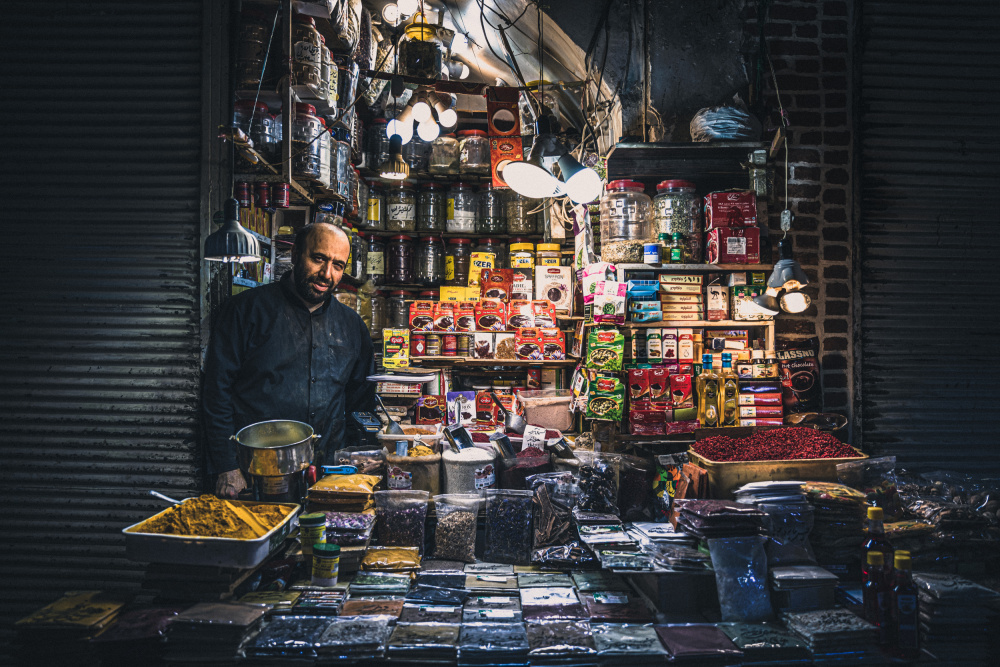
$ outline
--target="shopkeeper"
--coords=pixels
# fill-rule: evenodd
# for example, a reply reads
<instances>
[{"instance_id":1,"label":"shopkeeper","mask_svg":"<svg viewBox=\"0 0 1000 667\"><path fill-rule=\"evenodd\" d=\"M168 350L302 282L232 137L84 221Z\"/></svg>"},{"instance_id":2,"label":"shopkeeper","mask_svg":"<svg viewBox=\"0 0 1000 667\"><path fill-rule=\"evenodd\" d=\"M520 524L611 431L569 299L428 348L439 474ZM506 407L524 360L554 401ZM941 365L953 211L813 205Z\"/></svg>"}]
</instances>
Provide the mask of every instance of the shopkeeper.
<instances>
[{"instance_id":1,"label":"shopkeeper","mask_svg":"<svg viewBox=\"0 0 1000 667\"><path fill-rule=\"evenodd\" d=\"M373 411L375 406L375 384L365 379L374 372L373 344L368 329L356 312L331 297L348 263L350 240L342 229L328 223L306 225L296 236L292 253L293 268L278 281L234 295L223 305L214 328L206 357L203 407L210 473L217 475L216 496L233 498L247 485L237 463L236 445L229 437L245 426L262 421L280 419L303 421L323 437L317 445L314 462L323 463L327 456L344 445L345 416L354 411Z\"/></svg>"}]
</instances>

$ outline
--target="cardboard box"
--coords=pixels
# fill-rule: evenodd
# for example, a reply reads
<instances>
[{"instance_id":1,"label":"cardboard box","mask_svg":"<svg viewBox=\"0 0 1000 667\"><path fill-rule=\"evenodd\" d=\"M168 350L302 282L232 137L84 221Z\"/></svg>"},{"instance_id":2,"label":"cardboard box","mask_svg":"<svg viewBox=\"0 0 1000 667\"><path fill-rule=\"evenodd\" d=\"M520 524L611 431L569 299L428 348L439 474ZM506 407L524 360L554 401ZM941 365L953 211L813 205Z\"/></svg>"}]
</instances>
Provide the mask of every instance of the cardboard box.
<instances>
[{"instance_id":1,"label":"cardboard box","mask_svg":"<svg viewBox=\"0 0 1000 667\"><path fill-rule=\"evenodd\" d=\"M760 260L760 230L754 226L743 228L720 228L711 230L707 233L706 246L706 261L710 264L758 264Z\"/></svg>"},{"instance_id":2,"label":"cardboard box","mask_svg":"<svg viewBox=\"0 0 1000 667\"><path fill-rule=\"evenodd\" d=\"M470 351L473 358L478 359L495 359L495 343L494 334L487 332L478 332L473 335L472 345Z\"/></svg>"},{"instance_id":3,"label":"cardboard box","mask_svg":"<svg viewBox=\"0 0 1000 667\"><path fill-rule=\"evenodd\" d=\"M409 315L409 328L413 331L433 331L436 302L430 301L415 301L410 304Z\"/></svg>"},{"instance_id":4,"label":"cardboard box","mask_svg":"<svg viewBox=\"0 0 1000 667\"><path fill-rule=\"evenodd\" d=\"M512 300L508 305L508 313L507 320L509 328L516 329L535 326L535 320L531 302L526 300Z\"/></svg>"},{"instance_id":5,"label":"cardboard box","mask_svg":"<svg viewBox=\"0 0 1000 667\"><path fill-rule=\"evenodd\" d=\"M692 284L699 285L703 284L703 275L677 274L659 274L659 282L662 284Z\"/></svg>"},{"instance_id":6,"label":"cardboard box","mask_svg":"<svg viewBox=\"0 0 1000 667\"><path fill-rule=\"evenodd\" d=\"M629 411L629 424L631 435L647 435L652 436L665 434L665 416L663 410L633 409Z\"/></svg>"},{"instance_id":7,"label":"cardboard box","mask_svg":"<svg viewBox=\"0 0 1000 667\"><path fill-rule=\"evenodd\" d=\"M715 192L707 194L704 198L704 222L706 231L718 228L752 227L757 225L757 215L756 194L752 191L732 191L728 192Z\"/></svg>"},{"instance_id":8,"label":"cardboard box","mask_svg":"<svg viewBox=\"0 0 1000 667\"><path fill-rule=\"evenodd\" d=\"M409 338L410 332L406 329L383 329L383 366L386 368L400 368L409 366L409 355L410 343Z\"/></svg>"},{"instance_id":9,"label":"cardboard box","mask_svg":"<svg viewBox=\"0 0 1000 667\"><path fill-rule=\"evenodd\" d=\"M672 407L676 409L681 408L692 408L694 405L694 400L692 388L692 376L684 374L671 375L669 379L671 401Z\"/></svg>"},{"instance_id":10,"label":"cardboard box","mask_svg":"<svg viewBox=\"0 0 1000 667\"><path fill-rule=\"evenodd\" d=\"M535 296L533 276L532 268L514 268L512 271L512 276L511 299L530 300Z\"/></svg>"},{"instance_id":11,"label":"cardboard box","mask_svg":"<svg viewBox=\"0 0 1000 667\"><path fill-rule=\"evenodd\" d=\"M452 332L456 331L455 302L440 302L435 304L434 311L434 331L439 332Z\"/></svg>"},{"instance_id":12,"label":"cardboard box","mask_svg":"<svg viewBox=\"0 0 1000 667\"><path fill-rule=\"evenodd\" d=\"M531 305L534 322L534 326L541 328L549 328L557 326L557 317L553 302L546 300L532 300Z\"/></svg>"},{"instance_id":13,"label":"cardboard box","mask_svg":"<svg viewBox=\"0 0 1000 667\"><path fill-rule=\"evenodd\" d=\"M697 295L700 297L702 293L702 289L701 284L686 284L660 283L659 293L662 295L666 294L677 295Z\"/></svg>"},{"instance_id":14,"label":"cardboard box","mask_svg":"<svg viewBox=\"0 0 1000 667\"><path fill-rule=\"evenodd\" d=\"M515 336L515 354L517 359L526 360L541 360L543 357L541 335L539 329L535 328L521 328L516 331Z\"/></svg>"},{"instance_id":15,"label":"cardboard box","mask_svg":"<svg viewBox=\"0 0 1000 667\"><path fill-rule=\"evenodd\" d=\"M694 352L693 329L677 329L678 344L677 353L677 359L680 364L689 364L694 363Z\"/></svg>"},{"instance_id":16,"label":"cardboard box","mask_svg":"<svg viewBox=\"0 0 1000 667\"><path fill-rule=\"evenodd\" d=\"M697 315L699 320L703 314L703 308L702 304L689 304L663 303L660 309L664 314L664 318L668 320L675 319L674 315L684 313L692 313Z\"/></svg>"},{"instance_id":17,"label":"cardboard box","mask_svg":"<svg viewBox=\"0 0 1000 667\"><path fill-rule=\"evenodd\" d=\"M573 303L575 278L571 267L555 266L535 266L534 283L535 287L534 298L540 300L547 300L553 303L556 311L567 314L572 311Z\"/></svg>"},{"instance_id":18,"label":"cardboard box","mask_svg":"<svg viewBox=\"0 0 1000 667\"><path fill-rule=\"evenodd\" d=\"M418 425L427 425L443 423L446 415L446 400L444 395L423 395L417 401L415 407L415 423Z\"/></svg>"},{"instance_id":19,"label":"cardboard box","mask_svg":"<svg viewBox=\"0 0 1000 667\"><path fill-rule=\"evenodd\" d=\"M566 358L565 349L565 338L564 334L561 330L552 328L542 328L540 330L543 353L543 358L549 360L561 360Z\"/></svg>"},{"instance_id":20,"label":"cardboard box","mask_svg":"<svg viewBox=\"0 0 1000 667\"><path fill-rule=\"evenodd\" d=\"M466 296L468 288L464 286L459 287L453 286L442 286L440 289L440 296L439 298L441 302L458 302L467 300Z\"/></svg>"},{"instance_id":21,"label":"cardboard box","mask_svg":"<svg viewBox=\"0 0 1000 667\"><path fill-rule=\"evenodd\" d=\"M701 293L695 294L682 294L660 293L658 296L660 302L664 304L671 303L696 303L700 304L705 302Z\"/></svg>"},{"instance_id":22,"label":"cardboard box","mask_svg":"<svg viewBox=\"0 0 1000 667\"><path fill-rule=\"evenodd\" d=\"M476 330L476 319L475 314L476 302L464 300L456 304L455 313L455 330L461 332L472 332Z\"/></svg>"},{"instance_id":23,"label":"cardboard box","mask_svg":"<svg viewBox=\"0 0 1000 667\"><path fill-rule=\"evenodd\" d=\"M707 321L719 321L729 319L729 289L721 285L710 285L706 287L707 297Z\"/></svg>"},{"instance_id":24,"label":"cardboard box","mask_svg":"<svg viewBox=\"0 0 1000 667\"><path fill-rule=\"evenodd\" d=\"M671 362L676 361L678 352L678 345L677 330L670 328L661 329L662 341L662 357L665 362Z\"/></svg>"},{"instance_id":25,"label":"cardboard box","mask_svg":"<svg viewBox=\"0 0 1000 667\"><path fill-rule=\"evenodd\" d=\"M472 391L459 391L446 393L447 413L447 421L448 425L457 424L464 426L470 426L474 424L476 420L476 392Z\"/></svg>"},{"instance_id":26,"label":"cardboard box","mask_svg":"<svg viewBox=\"0 0 1000 667\"><path fill-rule=\"evenodd\" d=\"M682 322L682 323L703 321L703 314L700 312L692 313L678 313L664 312L663 314L662 321L669 322Z\"/></svg>"},{"instance_id":27,"label":"cardboard box","mask_svg":"<svg viewBox=\"0 0 1000 667\"><path fill-rule=\"evenodd\" d=\"M483 331L502 331L506 330L507 324L507 317L506 304L498 299L484 299L476 304L476 329Z\"/></svg>"},{"instance_id":28,"label":"cardboard box","mask_svg":"<svg viewBox=\"0 0 1000 667\"><path fill-rule=\"evenodd\" d=\"M752 299L764 293L765 288L760 286L744 285L729 288L731 292L731 303L732 319L738 321L764 321L773 319L773 317L760 308Z\"/></svg>"},{"instance_id":29,"label":"cardboard box","mask_svg":"<svg viewBox=\"0 0 1000 667\"><path fill-rule=\"evenodd\" d=\"M480 281L480 294L482 299L498 299L504 301L510 300L513 289L513 269L494 269L483 269Z\"/></svg>"}]
</instances>

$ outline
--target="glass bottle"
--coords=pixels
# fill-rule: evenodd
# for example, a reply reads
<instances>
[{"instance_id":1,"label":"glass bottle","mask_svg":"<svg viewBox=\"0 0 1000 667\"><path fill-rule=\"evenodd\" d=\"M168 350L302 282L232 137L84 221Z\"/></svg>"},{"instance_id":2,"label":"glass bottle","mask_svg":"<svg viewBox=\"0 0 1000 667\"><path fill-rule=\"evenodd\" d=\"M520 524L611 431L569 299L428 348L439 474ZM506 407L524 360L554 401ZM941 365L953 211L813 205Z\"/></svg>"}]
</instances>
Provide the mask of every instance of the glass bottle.
<instances>
[{"instance_id":1,"label":"glass bottle","mask_svg":"<svg viewBox=\"0 0 1000 667\"><path fill-rule=\"evenodd\" d=\"M399 235L391 238L387 245L386 268L386 278L389 283L398 284L412 284L414 280L414 250L411 236Z\"/></svg>"},{"instance_id":2,"label":"glass bottle","mask_svg":"<svg viewBox=\"0 0 1000 667\"><path fill-rule=\"evenodd\" d=\"M507 194L506 190L494 187L491 183L487 183L480 189L479 200L480 207L475 230L477 234L507 234L507 227L505 205Z\"/></svg>"},{"instance_id":3,"label":"glass bottle","mask_svg":"<svg viewBox=\"0 0 1000 667\"><path fill-rule=\"evenodd\" d=\"M685 262L685 250L680 233L673 233L671 236L671 242L669 250L669 262L679 264Z\"/></svg>"},{"instance_id":4,"label":"glass bottle","mask_svg":"<svg viewBox=\"0 0 1000 667\"><path fill-rule=\"evenodd\" d=\"M863 582L863 603L864 617L878 628L879 645L885 645L889 643L889 613L888 605L890 596L883 555L881 551L872 551L867 556L867 569L868 573Z\"/></svg>"},{"instance_id":5,"label":"glass bottle","mask_svg":"<svg viewBox=\"0 0 1000 667\"><path fill-rule=\"evenodd\" d=\"M429 161L428 169L431 174L442 175L454 175L459 173L459 146L454 134L440 135L433 141Z\"/></svg>"},{"instance_id":6,"label":"glass bottle","mask_svg":"<svg viewBox=\"0 0 1000 667\"><path fill-rule=\"evenodd\" d=\"M722 352L722 368L719 379L722 389L720 396L720 412L722 419L721 427L732 427L739 426L738 387L738 377L732 367L732 353Z\"/></svg>"},{"instance_id":7,"label":"glass bottle","mask_svg":"<svg viewBox=\"0 0 1000 667\"><path fill-rule=\"evenodd\" d=\"M372 294L371 301L372 314L371 325L371 332L381 336L381 330L387 328L388 320L387 299L384 291L377 290Z\"/></svg>"},{"instance_id":8,"label":"glass bottle","mask_svg":"<svg viewBox=\"0 0 1000 667\"><path fill-rule=\"evenodd\" d=\"M274 118L269 112L267 105L260 101L255 104L253 100L240 100L235 103L234 112L234 125L243 131L251 140L255 149L268 160L273 163L279 154L280 146L278 142Z\"/></svg>"},{"instance_id":9,"label":"glass bottle","mask_svg":"<svg viewBox=\"0 0 1000 667\"><path fill-rule=\"evenodd\" d=\"M428 183L423 186L418 196L417 209L417 230L443 232L446 228L446 221L448 210L448 194L441 183Z\"/></svg>"},{"instance_id":10,"label":"glass bottle","mask_svg":"<svg viewBox=\"0 0 1000 667\"><path fill-rule=\"evenodd\" d=\"M383 192L373 186L368 192L365 214L359 224L364 228L371 230L385 230L385 204Z\"/></svg>"},{"instance_id":11,"label":"glass bottle","mask_svg":"<svg viewBox=\"0 0 1000 667\"><path fill-rule=\"evenodd\" d=\"M702 202L696 193L695 184L684 180L664 180L657 185L657 194L653 200L654 215L653 222L654 233L680 233L685 249L685 261L696 263L702 262L703 229L701 216Z\"/></svg>"},{"instance_id":12,"label":"glass bottle","mask_svg":"<svg viewBox=\"0 0 1000 667\"><path fill-rule=\"evenodd\" d=\"M332 182L334 157L334 152L333 148L336 143L323 118L319 118L320 126L320 135L317 141L319 145L320 155L320 175L318 181L321 186L330 190Z\"/></svg>"},{"instance_id":13,"label":"glass bottle","mask_svg":"<svg viewBox=\"0 0 1000 667\"><path fill-rule=\"evenodd\" d=\"M409 181L400 181L398 185L389 189L385 194L386 208L386 219L385 228L389 231L416 231L416 196Z\"/></svg>"},{"instance_id":14,"label":"glass bottle","mask_svg":"<svg viewBox=\"0 0 1000 667\"><path fill-rule=\"evenodd\" d=\"M415 280L418 284L428 286L439 286L444 280L444 256L442 244L439 238L431 236L420 238L415 252L414 269Z\"/></svg>"},{"instance_id":15,"label":"glass bottle","mask_svg":"<svg viewBox=\"0 0 1000 667\"><path fill-rule=\"evenodd\" d=\"M867 554L876 551L883 553L884 563L891 563L894 551L885 534L884 527L884 513L881 507L867 507L867 513L868 523L866 540L862 548L862 558L863 576L868 576Z\"/></svg>"},{"instance_id":16,"label":"glass bottle","mask_svg":"<svg viewBox=\"0 0 1000 667\"><path fill-rule=\"evenodd\" d=\"M385 283L385 243L378 237L373 234L368 238L367 251L367 261L365 277L374 286L378 286Z\"/></svg>"},{"instance_id":17,"label":"glass bottle","mask_svg":"<svg viewBox=\"0 0 1000 667\"><path fill-rule=\"evenodd\" d=\"M537 200L531 199L512 191L507 197L505 207L507 223L507 232L511 234L534 234L536 230L536 221L535 214L531 212L540 202Z\"/></svg>"},{"instance_id":18,"label":"glass bottle","mask_svg":"<svg viewBox=\"0 0 1000 667\"><path fill-rule=\"evenodd\" d=\"M468 281L472 248L470 239L462 238L455 238L448 241L445 259L445 285L452 286L466 286Z\"/></svg>"},{"instance_id":19,"label":"glass bottle","mask_svg":"<svg viewBox=\"0 0 1000 667\"><path fill-rule=\"evenodd\" d=\"M332 153L331 160L331 188L340 196L348 201L351 195L350 188L352 167L350 163L351 148L349 132L344 126L331 127L331 135L333 139L331 146Z\"/></svg>"},{"instance_id":20,"label":"glass bottle","mask_svg":"<svg viewBox=\"0 0 1000 667\"><path fill-rule=\"evenodd\" d=\"M363 232L357 231L351 236L351 258L350 275L363 280L367 274L368 252L368 240Z\"/></svg>"},{"instance_id":21,"label":"glass bottle","mask_svg":"<svg viewBox=\"0 0 1000 667\"><path fill-rule=\"evenodd\" d=\"M475 189L467 184L459 182L453 184L448 194L447 205L447 221L446 225L448 233L473 233L475 229L476 219L478 211L478 201Z\"/></svg>"},{"instance_id":22,"label":"glass bottle","mask_svg":"<svg viewBox=\"0 0 1000 667\"><path fill-rule=\"evenodd\" d=\"M720 394L719 387L719 377L712 369L712 355L707 353L702 356L702 372L697 378L698 410L698 418L701 428L714 428L719 426L719 398Z\"/></svg>"},{"instance_id":23,"label":"glass bottle","mask_svg":"<svg viewBox=\"0 0 1000 667\"><path fill-rule=\"evenodd\" d=\"M459 130L459 169L462 174L488 175L490 173L491 163L489 142L485 130Z\"/></svg>"},{"instance_id":24,"label":"glass bottle","mask_svg":"<svg viewBox=\"0 0 1000 667\"><path fill-rule=\"evenodd\" d=\"M904 660L915 660L920 657L919 634L918 592L912 578L912 565L910 552L901 550L894 554L894 576L890 607L892 622L892 652L896 658Z\"/></svg>"},{"instance_id":25,"label":"glass bottle","mask_svg":"<svg viewBox=\"0 0 1000 667\"><path fill-rule=\"evenodd\" d=\"M393 290L387 300L387 309L388 323L391 328L402 329L409 329L409 306L407 302L407 292L403 290Z\"/></svg>"}]
</instances>

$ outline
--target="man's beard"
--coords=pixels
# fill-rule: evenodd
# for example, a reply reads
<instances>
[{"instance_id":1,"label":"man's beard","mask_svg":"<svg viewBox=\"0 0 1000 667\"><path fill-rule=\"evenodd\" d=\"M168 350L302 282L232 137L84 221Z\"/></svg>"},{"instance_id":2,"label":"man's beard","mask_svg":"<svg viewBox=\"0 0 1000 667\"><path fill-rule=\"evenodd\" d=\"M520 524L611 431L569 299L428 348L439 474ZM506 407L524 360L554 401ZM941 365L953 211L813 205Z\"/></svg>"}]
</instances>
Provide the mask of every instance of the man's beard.
<instances>
[{"instance_id":1,"label":"man's beard","mask_svg":"<svg viewBox=\"0 0 1000 667\"><path fill-rule=\"evenodd\" d=\"M332 296L334 285L331 283L329 287L323 292L319 292L315 290L312 284L312 280L314 276L308 275L304 276L300 276L298 271L293 268L293 274L294 282L297 294L307 303L311 305L317 305L329 300Z\"/></svg>"}]
</instances>

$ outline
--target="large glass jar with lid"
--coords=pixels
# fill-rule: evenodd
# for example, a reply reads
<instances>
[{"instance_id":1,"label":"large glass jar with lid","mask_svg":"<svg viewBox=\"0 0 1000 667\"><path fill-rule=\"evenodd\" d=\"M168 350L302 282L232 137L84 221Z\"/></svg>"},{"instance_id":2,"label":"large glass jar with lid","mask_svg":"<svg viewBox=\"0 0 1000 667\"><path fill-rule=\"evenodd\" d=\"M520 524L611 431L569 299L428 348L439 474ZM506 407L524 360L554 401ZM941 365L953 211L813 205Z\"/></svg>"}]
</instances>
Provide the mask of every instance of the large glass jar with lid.
<instances>
[{"instance_id":1,"label":"large glass jar with lid","mask_svg":"<svg viewBox=\"0 0 1000 667\"><path fill-rule=\"evenodd\" d=\"M341 282L335 288L332 297L352 310L358 311L358 292L356 287L345 282Z\"/></svg>"},{"instance_id":2,"label":"large glass jar with lid","mask_svg":"<svg viewBox=\"0 0 1000 667\"><path fill-rule=\"evenodd\" d=\"M312 105L301 103L295 103L292 119L292 172L294 179L320 183L322 157L321 148L323 143L318 138L323 127Z\"/></svg>"},{"instance_id":3,"label":"large glass jar with lid","mask_svg":"<svg viewBox=\"0 0 1000 667\"><path fill-rule=\"evenodd\" d=\"M440 238L433 236L422 237L418 242L415 253L414 268L415 279L418 284L428 286L440 286L444 280L444 251Z\"/></svg>"},{"instance_id":4,"label":"large glass jar with lid","mask_svg":"<svg viewBox=\"0 0 1000 667\"><path fill-rule=\"evenodd\" d=\"M389 187L385 193L386 209L386 219L385 228L389 231L416 231L416 197L412 184L408 181L399 181L398 183Z\"/></svg>"},{"instance_id":5,"label":"large glass jar with lid","mask_svg":"<svg viewBox=\"0 0 1000 667\"><path fill-rule=\"evenodd\" d=\"M459 145L454 134L446 134L438 137L433 141L429 159L429 173L439 175L454 175L459 173Z\"/></svg>"},{"instance_id":6,"label":"large glass jar with lid","mask_svg":"<svg viewBox=\"0 0 1000 667\"><path fill-rule=\"evenodd\" d=\"M367 274L368 252L368 241L364 232L360 232L356 231L351 237L351 265L349 274L363 281Z\"/></svg>"},{"instance_id":7,"label":"large glass jar with lid","mask_svg":"<svg viewBox=\"0 0 1000 667\"><path fill-rule=\"evenodd\" d=\"M388 327L389 322L388 317L388 310L387 297L385 292L381 290L375 290L371 297L371 307L372 311L371 326L371 332L381 337L381 330Z\"/></svg>"},{"instance_id":8,"label":"large glass jar with lid","mask_svg":"<svg viewBox=\"0 0 1000 667\"><path fill-rule=\"evenodd\" d=\"M237 90L255 90L262 86L261 78L270 41L273 22L272 17L267 16L261 11L244 6L241 16L241 25L238 40L238 50L235 69L236 85ZM265 76L265 89L272 77ZM268 67L269 73L274 67Z\"/></svg>"},{"instance_id":9,"label":"large glass jar with lid","mask_svg":"<svg viewBox=\"0 0 1000 667\"><path fill-rule=\"evenodd\" d=\"M390 238L387 245L386 260L386 277L388 282L394 284L412 284L415 278L414 273L414 249L412 237L405 235L398 235Z\"/></svg>"},{"instance_id":10,"label":"large glass jar with lid","mask_svg":"<svg viewBox=\"0 0 1000 667\"><path fill-rule=\"evenodd\" d=\"M423 231L436 231L441 232L445 231L448 209L448 193L445 185L440 183L427 183L422 187L418 196L417 209L417 229Z\"/></svg>"},{"instance_id":11,"label":"large glass jar with lid","mask_svg":"<svg viewBox=\"0 0 1000 667\"><path fill-rule=\"evenodd\" d=\"M366 130L365 164L368 169L373 170L377 170L379 166L388 160L390 155L389 139L387 135L387 119L383 118L375 118L368 126Z\"/></svg>"},{"instance_id":12,"label":"large glass jar with lid","mask_svg":"<svg viewBox=\"0 0 1000 667\"><path fill-rule=\"evenodd\" d=\"M407 26L398 46L398 57L399 73L403 75L428 79L436 79L440 77L443 59L444 45L437 36L436 26L425 22L424 14L417 14L411 24Z\"/></svg>"},{"instance_id":13,"label":"large glass jar with lid","mask_svg":"<svg viewBox=\"0 0 1000 667\"><path fill-rule=\"evenodd\" d=\"M427 173L431 148L431 143L420 139L415 132L410 141L403 145L402 150L402 159L409 165L411 175L421 173Z\"/></svg>"},{"instance_id":14,"label":"large glass jar with lid","mask_svg":"<svg viewBox=\"0 0 1000 667\"><path fill-rule=\"evenodd\" d=\"M478 243L473 249L473 253L487 253L493 255L493 262L492 266L496 268L504 268L508 267L508 249L506 244L503 240L489 237L480 239Z\"/></svg>"},{"instance_id":15,"label":"large glass jar with lid","mask_svg":"<svg viewBox=\"0 0 1000 667\"><path fill-rule=\"evenodd\" d=\"M330 189L332 170L331 166L333 161L333 149L336 143L323 118L320 118L321 128L320 135L318 141L320 145L320 175L319 184L325 188Z\"/></svg>"},{"instance_id":16,"label":"large glass jar with lid","mask_svg":"<svg viewBox=\"0 0 1000 667\"><path fill-rule=\"evenodd\" d=\"M332 145L331 170L331 189L346 200L349 200L351 195L350 188L352 166L350 162L351 149L349 133L346 127L338 126L331 128L331 134L334 138Z\"/></svg>"},{"instance_id":17,"label":"large glass jar with lid","mask_svg":"<svg viewBox=\"0 0 1000 667\"><path fill-rule=\"evenodd\" d=\"M409 329L409 314L408 293L403 290L393 290L390 294L387 300L387 315L388 323L391 328L404 329Z\"/></svg>"},{"instance_id":18,"label":"large glass jar with lid","mask_svg":"<svg viewBox=\"0 0 1000 667\"><path fill-rule=\"evenodd\" d=\"M489 142L485 130L472 130L458 131L459 141L459 170L461 174L489 175L491 166Z\"/></svg>"},{"instance_id":19,"label":"large glass jar with lid","mask_svg":"<svg viewBox=\"0 0 1000 667\"><path fill-rule=\"evenodd\" d=\"M657 185L657 194L653 200L654 216L652 233L672 235L676 233L681 235L681 242L684 252L683 263L698 263L703 261L703 232L700 200L696 194L695 183L683 180L665 180Z\"/></svg>"},{"instance_id":20,"label":"large glass jar with lid","mask_svg":"<svg viewBox=\"0 0 1000 667\"><path fill-rule=\"evenodd\" d=\"M507 231L511 234L535 234L537 229L537 215L533 210L541 205L542 200L529 198L512 191L507 198L505 206L507 222Z\"/></svg>"},{"instance_id":21,"label":"large glass jar with lid","mask_svg":"<svg viewBox=\"0 0 1000 667\"><path fill-rule=\"evenodd\" d=\"M383 285L386 281L385 262L385 253L386 247L384 242L378 237L373 234L367 238L367 257L365 278L375 286Z\"/></svg>"},{"instance_id":22,"label":"large glass jar with lid","mask_svg":"<svg viewBox=\"0 0 1000 667\"><path fill-rule=\"evenodd\" d=\"M322 42L313 17L295 13L292 20L291 51L289 58L291 62L290 73L290 85L295 86L308 86L317 96L321 89L322 67Z\"/></svg>"},{"instance_id":23,"label":"large glass jar with lid","mask_svg":"<svg viewBox=\"0 0 1000 667\"><path fill-rule=\"evenodd\" d=\"M280 155L280 146L274 117L269 112L267 105L262 102L255 103L251 100L239 100L235 103L234 114L234 125L243 131L251 140L256 150L273 164Z\"/></svg>"},{"instance_id":24,"label":"large glass jar with lid","mask_svg":"<svg viewBox=\"0 0 1000 667\"><path fill-rule=\"evenodd\" d=\"M385 204L383 192L374 185L369 189L364 214L360 222L360 226L365 229L374 230L385 230Z\"/></svg>"},{"instance_id":25,"label":"large glass jar with lid","mask_svg":"<svg viewBox=\"0 0 1000 667\"><path fill-rule=\"evenodd\" d=\"M505 207L508 190L494 187L491 183L485 183L479 191L479 213L476 223L476 234L507 234L506 212Z\"/></svg>"},{"instance_id":26,"label":"large glass jar with lid","mask_svg":"<svg viewBox=\"0 0 1000 667\"><path fill-rule=\"evenodd\" d=\"M452 286L466 286L468 281L472 248L471 240L466 238L454 238L448 240L445 259L445 285Z\"/></svg>"},{"instance_id":27,"label":"large glass jar with lid","mask_svg":"<svg viewBox=\"0 0 1000 667\"><path fill-rule=\"evenodd\" d=\"M602 261L614 263L643 263L643 242L656 239L651 230L653 214L652 200L643 191L644 187L642 183L629 180L616 180L607 184L605 193L600 202L601 253Z\"/></svg>"},{"instance_id":28,"label":"large glass jar with lid","mask_svg":"<svg viewBox=\"0 0 1000 667\"><path fill-rule=\"evenodd\" d=\"M468 184L459 182L452 185L448 194L447 209L447 231L451 233L474 233L476 220L478 212L478 199L476 189Z\"/></svg>"}]
</instances>

